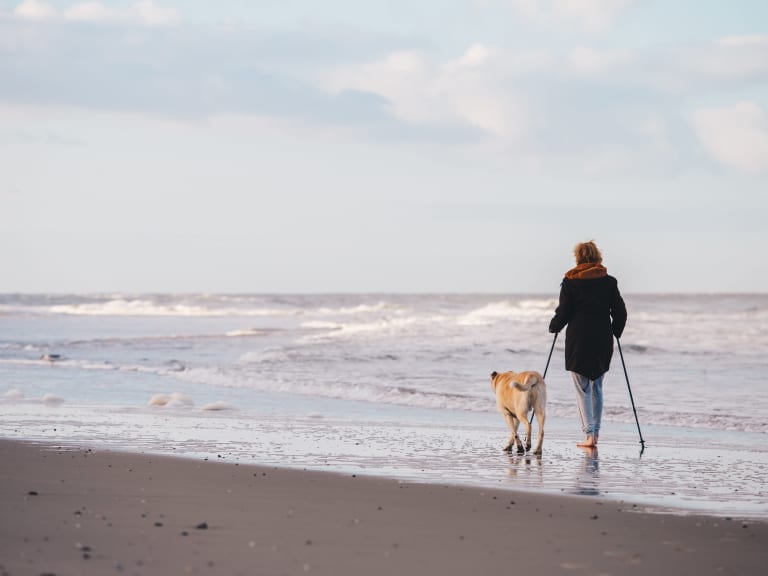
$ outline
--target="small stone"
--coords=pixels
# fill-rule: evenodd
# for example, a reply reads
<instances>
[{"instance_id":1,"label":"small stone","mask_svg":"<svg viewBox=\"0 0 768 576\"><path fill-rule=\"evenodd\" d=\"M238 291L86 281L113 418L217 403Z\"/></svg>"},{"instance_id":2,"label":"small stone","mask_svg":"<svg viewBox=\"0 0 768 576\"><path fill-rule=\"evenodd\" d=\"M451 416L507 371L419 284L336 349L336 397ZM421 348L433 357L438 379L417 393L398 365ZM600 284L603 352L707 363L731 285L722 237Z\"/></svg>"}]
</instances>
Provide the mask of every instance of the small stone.
<instances>
[{"instance_id":1,"label":"small stone","mask_svg":"<svg viewBox=\"0 0 768 576\"><path fill-rule=\"evenodd\" d=\"M207 530L208 528L208 526L206 522L201 522L203 523L198 524L195 528L199 530Z\"/></svg>"},{"instance_id":2,"label":"small stone","mask_svg":"<svg viewBox=\"0 0 768 576\"><path fill-rule=\"evenodd\" d=\"M29 490L28 495L32 496L36 496L39 495L37 491L30 491Z\"/></svg>"}]
</instances>

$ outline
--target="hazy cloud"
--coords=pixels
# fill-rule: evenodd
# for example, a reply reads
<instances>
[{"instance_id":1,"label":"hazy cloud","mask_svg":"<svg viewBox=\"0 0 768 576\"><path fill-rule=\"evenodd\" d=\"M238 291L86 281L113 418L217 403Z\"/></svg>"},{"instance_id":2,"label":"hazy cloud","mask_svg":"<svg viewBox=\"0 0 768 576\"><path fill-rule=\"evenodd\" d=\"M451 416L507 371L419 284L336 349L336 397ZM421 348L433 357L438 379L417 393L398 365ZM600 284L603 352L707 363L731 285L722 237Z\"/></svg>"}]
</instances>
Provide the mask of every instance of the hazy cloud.
<instances>
[{"instance_id":1,"label":"hazy cloud","mask_svg":"<svg viewBox=\"0 0 768 576\"><path fill-rule=\"evenodd\" d=\"M578 74L591 75L606 75L626 67L632 63L632 55L626 51L601 51L582 46L577 46L568 53L568 62L572 71Z\"/></svg>"},{"instance_id":2,"label":"hazy cloud","mask_svg":"<svg viewBox=\"0 0 768 576\"><path fill-rule=\"evenodd\" d=\"M393 52L383 59L359 65L338 68L328 73L322 81L328 92L337 93L346 90L359 90L377 94L389 102L389 108L394 116L412 125L467 125L481 130L488 134L518 140L526 130L527 106L521 93L516 93L506 82L506 76L495 73L509 65L500 60L505 57L491 47L474 43L459 57L444 62L426 53L417 51Z\"/></svg>"},{"instance_id":3,"label":"hazy cloud","mask_svg":"<svg viewBox=\"0 0 768 576\"><path fill-rule=\"evenodd\" d=\"M103 2L93 1L75 3L60 13L52 5L41 0L23 0L14 10L14 15L19 18L30 20L51 20L61 17L66 21L73 22L106 23L122 22L135 23L151 26L174 24L179 20L179 15L175 10L160 6L152 0L141 0L126 7L108 7Z\"/></svg>"},{"instance_id":4,"label":"hazy cloud","mask_svg":"<svg viewBox=\"0 0 768 576\"><path fill-rule=\"evenodd\" d=\"M713 117L701 94L720 96L720 101L757 100L744 91L768 81L768 35L727 36L697 45L625 49L590 46L588 37L573 46L540 49L477 41L449 54L423 41L394 36L381 37L355 28L330 29L309 26L300 32L256 29L243 25L161 26L180 21L178 13L149 0L116 6L96 1L74 3L59 13L39 0L26 0L16 7L17 18L0 19L0 102L37 106L58 106L200 119L221 115L258 116L295 119L307 123L361 128L360 133L376 137L432 140L447 143L483 141L502 154L546 168L545 164L577 166L590 174L631 170L667 170L692 159L697 139L718 159L724 156L707 144ZM633 1L518 1L515 8L534 17L574 19L595 24L611 22L632 5ZM753 159L740 163L753 171L761 163ZM33 19L55 19L44 27ZM745 139L759 142L759 130ZM690 109L703 109L689 120Z\"/></svg>"},{"instance_id":5,"label":"hazy cloud","mask_svg":"<svg viewBox=\"0 0 768 576\"><path fill-rule=\"evenodd\" d=\"M619 15L633 4L637 0L508 0L513 8L520 14L530 19L543 22L576 22L586 29L594 31L607 29Z\"/></svg>"},{"instance_id":6,"label":"hazy cloud","mask_svg":"<svg viewBox=\"0 0 768 576\"><path fill-rule=\"evenodd\" d=\"M55 18L57 15L56 9L51 5L41 0L23 0L14 10L14 15L22 19L37 20L46 20Z\"/></svg>"},{"instance_id":7,"label":"hazy cloud","mask_svg":"<svg viewBox=\"0 0 768 576\"><path fill-rule=\"evenodd\" d=\"M752 102L741 102L731 107L709 108L701 108L693 114L692 125L701 143L713 159L741 172L755 174L768 173L768 124L765 113L760 106Z\"/></svg>"}]
</instances>

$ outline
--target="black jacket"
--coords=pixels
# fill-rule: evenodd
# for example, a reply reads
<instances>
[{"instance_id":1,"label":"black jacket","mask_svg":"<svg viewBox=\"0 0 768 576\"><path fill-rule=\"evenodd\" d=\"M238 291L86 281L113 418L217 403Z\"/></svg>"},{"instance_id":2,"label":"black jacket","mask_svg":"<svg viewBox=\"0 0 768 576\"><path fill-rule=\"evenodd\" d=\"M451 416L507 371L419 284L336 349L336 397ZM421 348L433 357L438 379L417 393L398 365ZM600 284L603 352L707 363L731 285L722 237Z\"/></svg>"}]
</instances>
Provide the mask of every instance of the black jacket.
<instances>
[{"instance_id":1,"label":"black jacket","mask_svg":"<svg viewBox=\"0 0 768 576\"><path fill-rule=\"evenodd\" d=\"M564 278L561 287L559 303L549 327L550 333L559 333L567 324L565 350L565 364L566 370L578 373L594 380L609 370L613 349L613 336L620 337L626 324L627 314L625 305L618 288L617 280L613 276L605 275L597 278L582 279Z\"/></svg>"}]
</instances>

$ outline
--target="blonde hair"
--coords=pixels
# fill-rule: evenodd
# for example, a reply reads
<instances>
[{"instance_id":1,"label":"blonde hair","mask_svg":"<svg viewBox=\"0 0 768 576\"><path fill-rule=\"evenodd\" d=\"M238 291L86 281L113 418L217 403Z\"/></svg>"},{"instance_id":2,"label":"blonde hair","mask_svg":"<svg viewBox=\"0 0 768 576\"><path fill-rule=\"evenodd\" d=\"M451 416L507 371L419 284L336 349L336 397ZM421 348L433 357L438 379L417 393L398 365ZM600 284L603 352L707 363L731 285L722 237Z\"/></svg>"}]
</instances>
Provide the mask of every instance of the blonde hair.
<instances>
[{"instance_id":1,"label":"blonde hair","mask_svg":"<svg viewBox=\"0 0 768 576\"><path fill-rule=\"evenodd\" d=\"M596 263L598 264L602 262L602 256L601 252L593 240L577 244L574 249L574 254L577 265L587 263Z\"/></svg>"}]
</instances>

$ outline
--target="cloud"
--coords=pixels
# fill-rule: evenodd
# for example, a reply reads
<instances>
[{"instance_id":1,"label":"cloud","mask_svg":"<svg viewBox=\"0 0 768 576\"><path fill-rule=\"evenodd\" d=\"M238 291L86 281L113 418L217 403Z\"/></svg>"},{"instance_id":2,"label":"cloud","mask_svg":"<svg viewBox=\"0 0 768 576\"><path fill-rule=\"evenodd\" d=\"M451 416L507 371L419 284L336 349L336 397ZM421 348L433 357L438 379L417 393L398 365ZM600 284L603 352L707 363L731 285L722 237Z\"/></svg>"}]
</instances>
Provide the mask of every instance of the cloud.
<instances>
[{"instance_id":1,"label":"cloud","mask_svg":"<svg viewBox=\"0 0 768 576\"><path fill-rule=\"evenodd\" d=\"M142 0L124 8L107 7L103 2L94 1L82 2L72 5L61 14L51 5L41 0L24 0L14 9L14 15L19 18L29 20L53 20L62 17L69 22L108 23L122 22L129 23L137 23L149 26L159 26L173 24L179 21L179 15L174 9L160 7L152 0Z\"/></svg>"},{"instance_id":2,"label":"cloud","mask_svg":"<svg viewBox=\"0 0 768 576\"><path fill-rule=\"evenodd\" d=\"M682 67L691 73L701 77L727 80L732 79L750 79L758 77L765 79L768 75L768 35L748 35L746 36L729 36L705 46L683 53L681 61Z\"/></svg>"},{"instance_id":3,"label":"cloud","mask_svg":"<svg viewBox=\"0 0 768 576\"><path fill-rule=\"evenodd\" d=\"M600 51L582 46L577 46L568 53L568 63L572 71L578 74L592 75L593 74L607 74L614 70L625 68L632 62L632 57L629 52L621 51Z\"/></svg>"},{"instance_id":4,"label":"cloud","mask_svg":"<svg viewBox=\"0 0 768 576\"><path fill-rule=\"evenodd\" d=\"M14 10L14 15L19 18L33 20L47 20L55 18L57 15L56 9L51 5L40 0L23 0Z\"/></svg>"},{"instance_id":5,"label":"cloud","mask_svg":"<svg viewBox=\"0 0 768 576\"><path fill-rule=\"evenodd\" d=\"M100 2L83 2L70 7L64 14L65 19L70 21L89 22L103 22L119 19L119 12L107 8Z\"/></svg>"},{"instance_id":6,"label":"cloud","mask_svg":"<svg viewBox=\"0 0 768 576\"><path fill-rule=\"evenodd\" d=\"M752 102L740 102L731 107L711 108L702 108L695 111L692 117L692 126L697 137L711 157L720 163L744 173L759 174L768 172L768 123L763 108Z\"/></svg>"},{"instance_id":7,"label":"cloud","mask_svg":"<svg viewBox=\"0 0 768 576\"><path fill-rule=\"evenodd\" d=\"M591 30L604 29L610 26L619 14L633 4L635 0L554 0L553 5L553 10L556 15L565 20L575 19Z\"/></svg>"},{"instance_id":8,"label":"cloud","mask_svg":"<svg viewBox=\"0 0 768 576\"><path fill-rule=\"evenodd\" d=\"M607 29L617 19L620 14L637 1L635 0L509 0L512 7L520 14L529 19L546 23L553 22L575 22L587 30L596 31Z\"/></svg>"},{"instance_id":9,"label":"cloud","mask_svg":"<svg viewBox=\"0 0 768 576\"><path fill-rule=\"evenodd\" d=\"M524 99L507 85L508 74L516 64L531 65L525 60L506 62L504 56L491 47L475 43L457 58L444 62L420 51L396 51L379 60L355 66L340 67L326 74L320 83L330 92L337 94L345 90L357 90L378 95L389 103L388 108L395 117L411 125L432 126L441 125L456 126L467 125L491 135L514 140L521 137L526 128L527 114Z\"/></svg>"},{"instance_id":10,"label":"cloud","mask_svg":"<svg viewBox=\"0 0 768 576\"><path fill-rule=\"evenodd\" d=\"M564 58L555 58L552 73L560 77L567 73L573 80L592 81L599 85L622 86L637 93L645 92L675 96L680 99L695 98L704 93L712 94L723 93L746 88L768 81L768 36L753 35L749 36L731 36L708 42L681 46L667 46L657 49L633 50L596 49L582 44L567 51Z\"/></svg>"},{"instance_id":11,"label":"cloud","mask_svg":"<svg viewBox=\"0 0 768 576\"><path fill-rule=\"evenodd\" d=\"M768 46L768 35L742 35L740 36L729 36L721 38L718 43L724 46Z\"/></svg>"},{"instance_id":12,"label":"cloud","mask_svg":"<svg viewBox=\"0 0 768 576\"><path fill-rule=\"evenodd\" d=\"M133 9L143 22L149 25L161 25L174 23L180 18L175 10L160 7L150 0L143 0L135 4Z\"/></svg>"}]
</instances>

